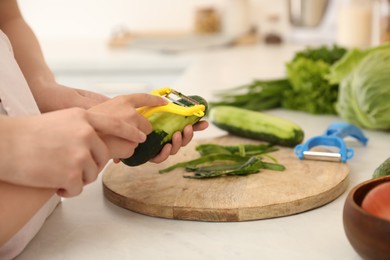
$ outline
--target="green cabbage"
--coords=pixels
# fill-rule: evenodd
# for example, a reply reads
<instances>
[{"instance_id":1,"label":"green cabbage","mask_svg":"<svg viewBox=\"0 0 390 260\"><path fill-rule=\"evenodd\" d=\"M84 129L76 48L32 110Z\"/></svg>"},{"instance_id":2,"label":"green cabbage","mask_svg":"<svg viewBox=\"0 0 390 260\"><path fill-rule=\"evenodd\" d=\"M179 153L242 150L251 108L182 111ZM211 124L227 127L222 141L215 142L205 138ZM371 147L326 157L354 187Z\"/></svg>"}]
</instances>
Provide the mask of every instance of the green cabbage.
<instances>
[{"instance_id":1,"label":"green cabbage","mask_svg":"<svg viewBox=\"0 0 390 260\"><path fill-rule=\"evenodd\" d=\"M342 58L336 61L332 66L329 73L326 77L330 84L340 84L343 79L350 73L352 72L355 67L359 64L362 59L371 53L380 50L385 49L389 49L389 45L379 45L379 46L367 49L353 49L349 50L346 54L342 56Z\"/></svg>"},{"instance_id":2,"label":"green cabbage","mask_svg":"<svg viewBox=\"0 0 390 260\"><path fill-rule=\"evenodd\" d=\"M340 86L336 108L340 116L345 120L364 128L382 130L386 130L390 129L390 45L387 45L375 48L364 51L352 51L346 55L340 63L335 65L331 74L333 77L333 83L340 79Z\"/></svg>"}]
</instances>

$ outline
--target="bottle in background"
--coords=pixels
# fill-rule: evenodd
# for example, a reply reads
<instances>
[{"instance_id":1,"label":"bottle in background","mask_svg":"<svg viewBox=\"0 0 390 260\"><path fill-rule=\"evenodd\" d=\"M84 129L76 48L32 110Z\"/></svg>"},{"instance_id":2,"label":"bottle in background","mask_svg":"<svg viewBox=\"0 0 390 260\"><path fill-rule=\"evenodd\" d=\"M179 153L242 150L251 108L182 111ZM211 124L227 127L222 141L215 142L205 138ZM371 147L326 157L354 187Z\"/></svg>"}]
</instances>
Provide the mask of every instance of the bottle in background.
<instances>
[{"instance_id":1,"label":"bottle in background","mask_svg":"<svg viewBox=\"0 0 390 260\"><path fill-rule=\"evenodd\" d=\"M372 45L375 46L385 43L389 42L390 40L390 0L375 0L374 3L373 15L372 40Z\"/></svg>"},{"instance_id":2,"label":"bottle in background","mask_svg":"<svg viewBox=\"0 0 390 260\"><path fill-rule=\"evenodd\" d=\"M349 47L366 48L372 46L373 30L373 14L374 0L345 0L340 3L338 10L337 37L337 43L345 47Z\"/></svg>"},{"instance_id":3,"label":"bottle in background","mask_svg":"<svg viewBox=\"0 0 390 260\"><path fill-rule=\"evenodd\" d=\"M276 14L272 14L267 17L267 21L268 25L264 30L263 28L264 42L265 44L272 45L279 44L283 43L282 31L280 23L280 17Z\"/></svg>"},{"instance_id":4,"label":"bottle in background","mask_svg":"<svg viewBox=\"0 0 390 260\"><path fill-rule=\"evenodd\" d=\"M223 31L226 35L235 37L239 37L244 35L251 31L251 19L250 0L227 0L226 2L223 19L224 20L223 25Z\"/></svg>"}]
</instances>

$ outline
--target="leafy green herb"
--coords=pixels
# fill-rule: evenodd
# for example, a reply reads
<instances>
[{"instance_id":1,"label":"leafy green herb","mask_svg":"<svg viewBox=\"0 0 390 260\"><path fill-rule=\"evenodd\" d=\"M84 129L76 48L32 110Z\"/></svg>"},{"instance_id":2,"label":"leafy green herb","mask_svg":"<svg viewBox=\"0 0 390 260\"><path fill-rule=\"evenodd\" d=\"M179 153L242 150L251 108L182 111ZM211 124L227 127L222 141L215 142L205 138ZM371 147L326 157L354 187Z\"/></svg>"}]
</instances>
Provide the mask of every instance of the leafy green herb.
<instances>
[{"instance_id":1,"label":"leafy green herb","mask_svg":"<svg viewBox=\"0 0 390 260\"><path fill-rule=\"evenodd\" d=\"M195 175L186 175L183 177L188 178L198 178L196 179L205 178L212 178L224 176L235 175L239 175L244 176L255 173L259 172L259 169L261 169L261 162L258 158L254 157L250 157L248 160L241 164L234 164L235 167L228 167L216 169L213 169L209 167L200 167L194 170Z\"/></svg>"},{"instance_id":2,"label":"leafy green herb","mask_svg":"<svg viewBox=\"0 0 390 260\"><path fill-rule=\"evenodd\" d=\"M301 57L292 62L287 64L287 74L292 85L291 89L284 92L284 98L282 104L284 108L292 110L299 110L314 114L336 114L335 105L334 105L337 100L338 94L338 85L331 85L326 78L326 76L329 72L331 65L321 60L316 61Z\"/></svg>"},{"instance_id":3,"label":"leafy green herb","mask_svg":"<svg viewBox=\"0 0 390 260\"><path fill-rule=\"evenodd\" d=\"M279 79L275 80L256 80L249 84L218 93L215 94L219 99L219 101L213 102L209 102L210 107L216 106L220 106L224 105L233 106L244 108L252 110L259 111L280 107L282 103L283 99L283 93L287 90L291 89L291 83L286 79Z\"/></svg>"},{"instance_id":4,"label":"leafy green herb","mask_svg":"<svg viewBox=\"0 0 390 260\"><path fill-rule=\"evenodd\" d=\"M258 155L275 151L278 149L269 144L261 144L257 145L249 144L243 144L235 146L223 146L215 144L201 144L196 147L196 149L200 154L201 156L206 155L218 153L235 154L240 154L240 149L241 149L245 150L245 154L249 156Z\"/></svg>"},{"instance_id":5,"label":"leafy green herb","mask_svg":"<svg viewBox=\"0 0 390 260\"><path fill-rule=\"evenodd\" d=\"M187 172L191 172L193 175L185 175L184 178L194 178L196 179L211 178L236 175L237 176L243 176L260 172L261 169L268 169L278 171L282 171L286 168L282 165L277 163L276 159L266 153L276 151L277 149L268 144L252 145L242 144L235 146L224 146L213 144L204 144L196 146L196 149L202 157L192 160L178 163L167 168L160 170L160 173L166 173L178 168L184 168ZM261 160L264 158L271 158L274 163L264 162Z\"/></svg>"},{"instance_id":6,"label":"leafy green herb","mask_svg":"<svg viewBox=\"0 0 390 260\"><path fill-rule=\"evenodd\" d=\"M206 155L201 157L197 159L192 160L179 163L178 163L167 168L163 169L158 172L162 173L166 173L178 168L193 167L200 165L208 164L216 162L222 163L237 162L243 162L247 158L236 155L228 154L212 154L210 155Z\"/></svg>"},{"instance_id":7,"label":"leafy green herb","mask_svg":"<svg viewBox=\"0 0 390 260\"><path fill-rule=\"evenodd\" d=\"M281 107L292 110L298 110L314 114L336 114L335 105L338 93L338 82L328 81L331 66L341 59L345 54L347 50L341 47L335 45L333 46L309 47L296 53L292 59L286 65L287 74L286 78L271 80L256 80L249 84L231 89L222 93L215 93L219 101L210 103L210 107L223 105L234 106L252 110L259 111Z\"/></svg>"},{"instance_id":8,"label":"leafy green herb","mask_svg":"<svg viewBox=\"0 0 390 260\"><path fill-rule=\"evenodd\" d=\"M322 61L329 64L333 64L340 60L345 54L347 50L345 48L337 46L338 45L334 45L330 47L325 46L315 47L308 47L305 49L301 51L296 53L292 61L295 61L301 58L304 58L309 59L313 61Z\"/></svg>"}]
</instances>

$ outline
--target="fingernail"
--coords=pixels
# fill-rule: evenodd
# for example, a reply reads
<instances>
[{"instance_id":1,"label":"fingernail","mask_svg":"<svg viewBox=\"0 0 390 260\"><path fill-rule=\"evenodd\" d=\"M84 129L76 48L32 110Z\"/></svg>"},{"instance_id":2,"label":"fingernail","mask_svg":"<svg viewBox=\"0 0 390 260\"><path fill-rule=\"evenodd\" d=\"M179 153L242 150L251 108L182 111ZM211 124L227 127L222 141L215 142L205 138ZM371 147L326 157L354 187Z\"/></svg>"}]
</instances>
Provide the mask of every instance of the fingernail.
<instances>
[{"instance_id":1,"label":"fingernail","mask_svg":"<svg viewBox=\"0 0 390 260\"><path fill-rule=\"evenodd\" d=\"M146 134L140 131L139 134L139 141L142 142L146 141Z\"/></svg>"}]
</instances>

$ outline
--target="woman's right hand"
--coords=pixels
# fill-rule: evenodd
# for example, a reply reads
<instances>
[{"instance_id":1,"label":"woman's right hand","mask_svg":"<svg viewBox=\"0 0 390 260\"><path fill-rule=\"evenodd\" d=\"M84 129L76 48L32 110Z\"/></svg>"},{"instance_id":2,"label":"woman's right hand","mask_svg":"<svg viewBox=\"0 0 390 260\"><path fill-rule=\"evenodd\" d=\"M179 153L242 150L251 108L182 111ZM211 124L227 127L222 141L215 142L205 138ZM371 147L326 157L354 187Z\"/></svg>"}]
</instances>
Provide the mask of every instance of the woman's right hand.
<instances>
[{"instance_id":1,"label":"woman's right hand","mask_svg":"<svg viewBox=\"0 0 390 260\"><path fill-rule=\"evenodd\" d=\"M127 144L129 148L121 151L121 156L131 156L133 150L131 146L135 147L141 142L146 141L146 134L132 124L117 117L77 108L73 108L39 115L15 117L0 116L0 131L3 143L0 147L2 164L0 168L0 180L16 184L37 187L57 189L60 196L69 197L80 194L84 185L96 180L98 174L112 157L112 152L100 135L112 136Z\"/></svg>"},{"instance_id":2,"label":"woman's right hand","mask_svg":"<svg viewBox=\"0 0 390 260\"><path fill-rule=\"evenodd\" d=\"M142 93L134 94L118 96L90 108L89 111L100 113L118 118L127 122L147 135L153 131L152 126L148 120L137 111L137 108L144 107L149 107L166 105L168 102L160 96ZM131 143L124 143L121 139L114 136L100 135L109 148L111 153L111 156L115 162L119 162L119 158L127 158L132 155L138 143L135 145ZM127 154L122 154L125 150Z\"/></svg>"}]
</instances>

